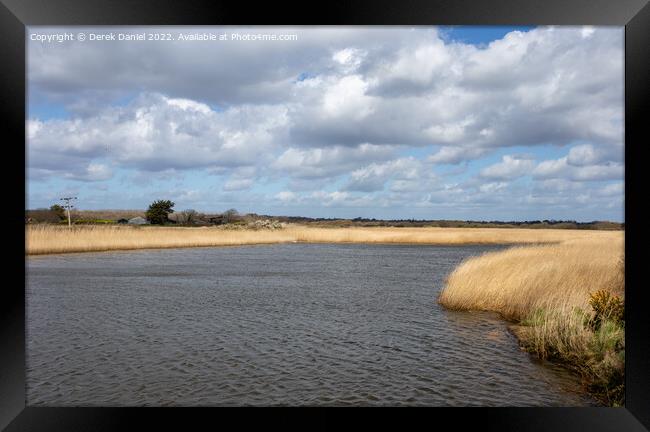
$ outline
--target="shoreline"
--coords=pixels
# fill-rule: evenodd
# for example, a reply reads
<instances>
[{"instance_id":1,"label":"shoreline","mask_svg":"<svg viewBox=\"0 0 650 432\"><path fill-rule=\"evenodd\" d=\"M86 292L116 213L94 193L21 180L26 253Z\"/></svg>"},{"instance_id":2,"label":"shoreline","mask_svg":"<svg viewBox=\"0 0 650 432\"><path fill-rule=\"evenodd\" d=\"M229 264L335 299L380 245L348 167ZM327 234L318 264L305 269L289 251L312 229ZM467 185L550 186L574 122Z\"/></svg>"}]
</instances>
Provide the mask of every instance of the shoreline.
<instances>
[{"instance_id":1,"label":"shoreline","mask_svg":"<svg viewBox=\"0 0 650 432\"><path fill-rule=\"evenodd\" d=\"M614 236L609 239L582 239L553 244L515 247L470 258L459 264L448 277L444 288L440 291L437 302L447 309L461 311L476 310L496 312L507 322L508 328L518 340L521 347L533 356L563 366L580 377L586 391L605 406L622 406L624 402L625 349L624 296L624 238Z\"/></svg>"},{"instance_id":2,"label":"shoreline","mask_svg":"<svg viewBox=\"0 0 650 432\"><path fill-rule=\"evenodd\" d=\"M174 246L142 247L111 249L103 249L83 250L77 251L73 250L57 252L31 253L26 253L24 257L41 257L57 255L85 254L94 253L121 252L146 251L154 251L170 249L189 249L212 248L224 248L254 246L264 246L294 244L331 245L368 245L387 246L391 245L404 246L427 246L450 247L475 246L484 246L489 245L509 247L525 246L532 245L529 243L517 243L471 242L459 244L447 243L381 242L343 241L313 241L291 240L289 241L267 242L256 243L234 244L200 245ZM553 243L539 243L542 244L555 244Z\"/></svg>"}]
</instances>

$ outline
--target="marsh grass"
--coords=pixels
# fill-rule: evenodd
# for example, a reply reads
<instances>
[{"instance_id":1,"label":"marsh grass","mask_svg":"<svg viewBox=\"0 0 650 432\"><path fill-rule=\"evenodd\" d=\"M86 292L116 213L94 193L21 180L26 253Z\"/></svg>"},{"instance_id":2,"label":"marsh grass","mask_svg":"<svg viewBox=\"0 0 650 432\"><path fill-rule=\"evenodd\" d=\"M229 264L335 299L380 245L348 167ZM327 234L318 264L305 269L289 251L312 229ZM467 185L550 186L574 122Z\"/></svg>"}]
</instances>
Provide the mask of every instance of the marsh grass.
<instances>
[{"instance_id":1,"label":"marsh grass","mask_svg":"<svg viewBox=\"0 0 650 432\"><path fill-rule=\"evenodd\" d=\"M517 247L468 259L453 271L438 299L441 304L452 310L485 310L496 311L515 324L511 327L525 349L541 358L560 361L581 375L585 384L594 395L605 404L615 406L622 405L624 401L624 289L623 232L613 233L607 236L596 236L570 239L556 244Z\"/></svg>"},{"instance_id":2,"label":"marsh grass","mask_svg":"<svg viewBox=\"0 0 650 432\"><path fill-rule=\"evenodd\" d=\"M291 242L330 243L379 243L456 245L469 244L520 244L560 242L593 237L606 237L613 233L608 231L474 228L317 228L293 225L277 230L231 229L220 227L167 227L145 226L78 226L28 225L26 229L26 253L31 255L40 254L138 249L237 245Z\"/></svg>"},{"instance_id":3,"label":"marsh grass","mask_svg":"<svg viewBox=\"0 0 650 432\"><path fill-rule=\"evenodd\" d=\"M77 252L168 248L189 247L221 246L251 244L279 243L292 241L293 237L282 231L229 230L204 228L130 226L74 226L70 228L66 226L36 225L27 227L26 234L26 253L30 255Z\"/></svg>"}]
</instances>

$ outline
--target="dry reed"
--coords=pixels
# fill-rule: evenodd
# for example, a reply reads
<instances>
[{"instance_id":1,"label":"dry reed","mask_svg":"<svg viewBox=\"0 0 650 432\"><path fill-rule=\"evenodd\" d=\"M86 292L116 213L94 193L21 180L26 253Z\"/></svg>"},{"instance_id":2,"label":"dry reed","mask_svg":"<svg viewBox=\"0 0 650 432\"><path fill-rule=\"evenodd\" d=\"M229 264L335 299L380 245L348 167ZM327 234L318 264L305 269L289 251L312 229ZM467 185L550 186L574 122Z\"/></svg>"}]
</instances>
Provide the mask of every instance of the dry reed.
<instances>
[{"instance_id":1,"label":"dry reed","mask_svg":"<svg viewBox=\"0 0 650 432\"><path fill-rule=\"evenodd\" d=\"M289 242L294 240L292 236L283 231L227 230L208 228L111 226L75 226L71 228L58 226L44 226L29 226L26 231L26 253L30 255L77 252L107 251L116 250L148 249L191 247L222 246Z\"/></svg>"},{"instance_id":2,"label":"dry reed","mask_svg":"<svg viewBox=\"0 0 650 432\"><path fill-rule=\"evenodd\" d=\"M578 307L588 309L589 294L600 289L617 289L616 295L622 295L621 287L612 281L618 277L617 267L624 251L622 232L607 231L580 238L568 239L558 244L515 247L503 251L493 252L468 259L454 270L447 280L447 284L439 298L440 303L451 309L464 310L470 309L495 311L512 320L521 320L539 308L561 309Z\"/></svg>"},{"instance_id":3,"label":"dry reed","mask_svg":"<svg viewBox=\"0 0 650 432\"><path fill-rule=\"evenodd\" d=\"M511 327L525 349L539 357L560 360L582 376L586 385L599 400L608 405L622 405L624 401L624 326L616 320L606 320L594 327L594 314L590 302L596 292L608 292L617 298L624 299L624 232L608 232L595 236L569 239L557 244L514 247L503 251L489 253L466 260L453 271L438 299L446 308L457 310L482 310L495 311L518 324Z\"/></svg>"},{"instance_id":4,"label":"dry reed","mask_svg":"<svg viewBox=\"0 0 650 432\"><path fill-rule=\"evenodd\" d=\"M294 225L278 230L263 230L243 229L231 230L214 227L189 228L185 227L126 226L75 226L31 225L26 227L26 253L30 255L58 253L140 249L263 244L289 242L334 243L390 243L413 244L520 244L560 242L592 237L597 238L606 238L612 233L603 231L523 229L473 228L316 228Z\"/></svg>"}]
</instances>

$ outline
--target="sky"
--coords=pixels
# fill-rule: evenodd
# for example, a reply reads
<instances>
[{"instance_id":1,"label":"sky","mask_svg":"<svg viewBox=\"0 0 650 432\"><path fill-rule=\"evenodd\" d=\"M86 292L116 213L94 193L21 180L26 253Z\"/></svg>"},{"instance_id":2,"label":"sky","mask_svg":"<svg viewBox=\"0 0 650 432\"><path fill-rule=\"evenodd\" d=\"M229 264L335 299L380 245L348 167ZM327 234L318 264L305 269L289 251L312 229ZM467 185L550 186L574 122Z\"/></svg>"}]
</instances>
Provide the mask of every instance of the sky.
<instances>
[{"instance_id":1,"label":"sky","mask_svg":"<svg viewBox=\"0 0 650 432\"><path fill-rule=\"evenodd\" d=\"M51 207L63 196L76 196L79 209L143 209L156 199L172 199L176 208L218 213L233 207L242 213L337 218L504 220L624 220L624 27L324 27L29 27L27 33L27 208ZM94 35L112 35L116 40L92 40ZM210 34L215 40L194 40Z\"/></svg>"}]
</instances>

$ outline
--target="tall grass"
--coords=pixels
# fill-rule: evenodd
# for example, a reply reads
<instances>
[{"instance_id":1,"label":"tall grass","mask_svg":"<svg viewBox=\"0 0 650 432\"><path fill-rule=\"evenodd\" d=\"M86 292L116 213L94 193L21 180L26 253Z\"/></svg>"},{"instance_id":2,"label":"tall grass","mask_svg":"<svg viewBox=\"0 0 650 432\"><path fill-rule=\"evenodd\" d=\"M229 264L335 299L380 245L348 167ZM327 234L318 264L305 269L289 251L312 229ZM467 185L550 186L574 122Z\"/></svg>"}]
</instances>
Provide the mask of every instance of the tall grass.
<instances>
[{"instance_id":1,"label":"tall grass","mask_svg":"<svg viewBox=\"0 0 650 432\"><path fill-rule=\"evenodd\" d=\"M621 307L624 296L624 236L622 232L610 232L605 235L569 239L557 244L515 247L504 251L494 252L468 259L453 271L438 299L442 305L455 310L484 310L495 311L517 324L512 327L525 349L540 357L560 360L581 374L585 383L601 401L609 405L623 404L624 360L624 324L616 307Z\"/></svg>"},{"instance_id":2,"label":"tall grass","mask_svg":"<svg viewBox=\"0 0 650 432\"><path fill-rule=\"evenodd\" d=\"M276 243L293 241L294 237L284 231L227 230L208 228L117 226L73 226L72 228L46 225L37 225L26 228L26 253L31 255L76 252L106 251L117 250L218 246Z\"/></svg>"},{"instance_id":3,"label":"tall grass","mask_svg":"<svg viewBox=\"0 0 650 432\"><path fill-rule=\"evenodd\" d=\"M558 309L578 307L588 310L590 293L602 289L615 289L617 294L622 295L622 286L613 282L618 278L617 266L623 254L623 232L603 232L598 236L588 236L566 240L558 244L515 247L503 251L493 252L468 259L454 270L447 279L447 283L439 298L440 303L451 309L468 309L497 311L508 319L521 320L537 309L542 308Z\"/></svg>"},{"instance_id":4,"label":"tall grass","mask_svg":"<svg viewBox=\"0 0 650 432\"><path fill-rule=\"evenodd\" d=\"M344 228L314 228L298 226L287 230L296 236L297 241L311 242L360 243L389 243L422 244L457 245L468 244L513 244L552 243L575 239L591 237L606 237L609 232L601 231L567 230L540 229L474 228L451 228L429 227L406 228L376 227L360 228L356 227Z\"/></svg>"},{"instance_id":5,"label":"tall grass","mask_svg":"<svg viewBox=\"0 0 650 432\"><path fill-rule=\"evenodd\" d=\"M363 243L444 244L464 244L543 243L567 241L585 238L607 238L612 232L600 231L479 228L332 228L316 228L294 225L278 230L262 230L244 229L230 230L217 227L188 228L182 227L128 226L73 226L31 225L26 227L26 254L39 254L138 249L260 244L288 242Z\"/></svg>"}]
</instances>

